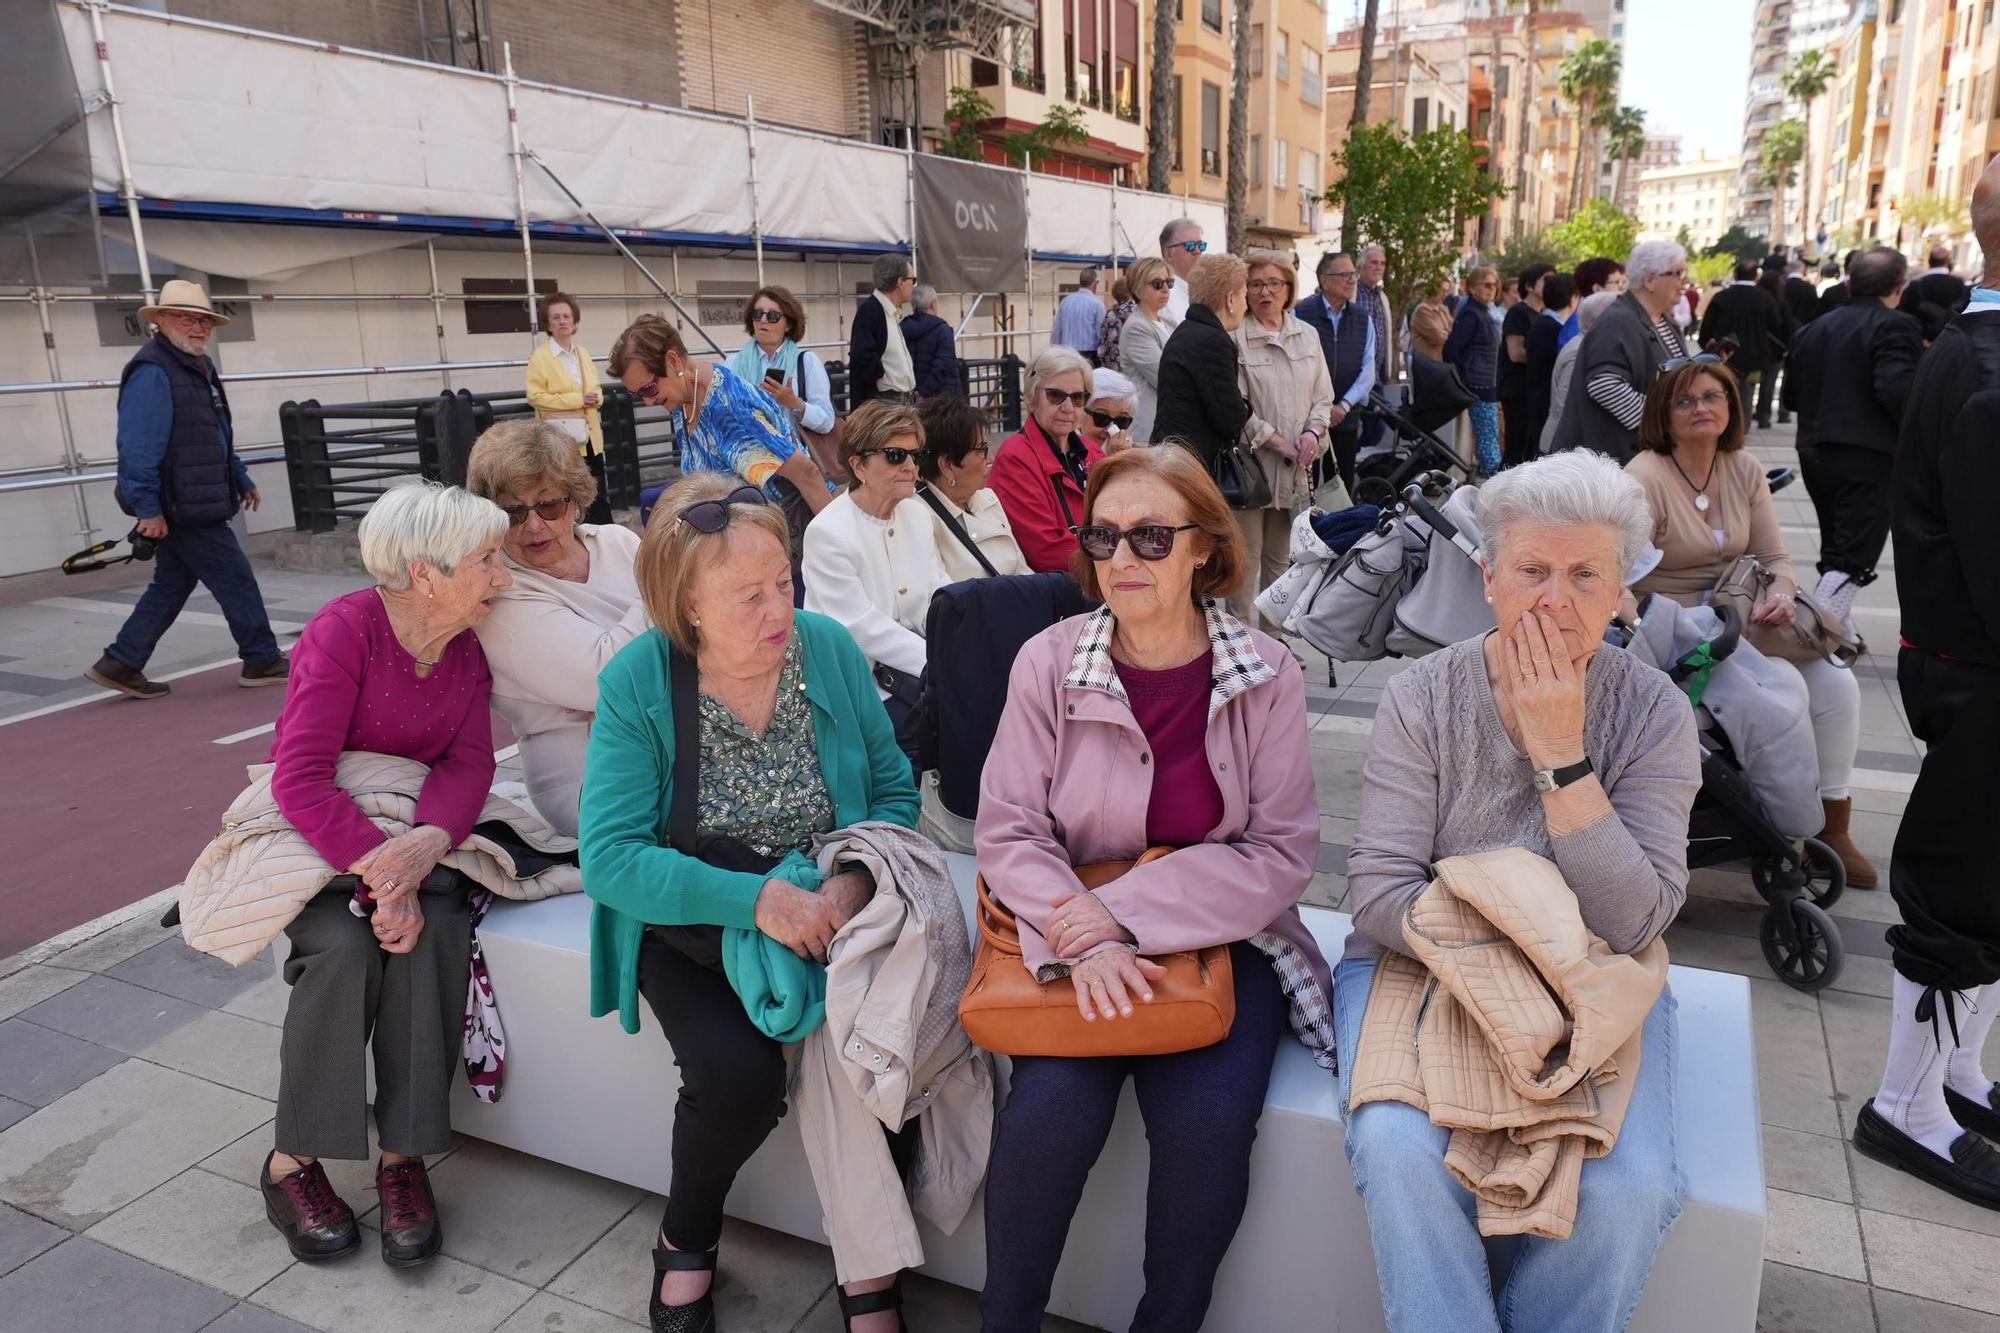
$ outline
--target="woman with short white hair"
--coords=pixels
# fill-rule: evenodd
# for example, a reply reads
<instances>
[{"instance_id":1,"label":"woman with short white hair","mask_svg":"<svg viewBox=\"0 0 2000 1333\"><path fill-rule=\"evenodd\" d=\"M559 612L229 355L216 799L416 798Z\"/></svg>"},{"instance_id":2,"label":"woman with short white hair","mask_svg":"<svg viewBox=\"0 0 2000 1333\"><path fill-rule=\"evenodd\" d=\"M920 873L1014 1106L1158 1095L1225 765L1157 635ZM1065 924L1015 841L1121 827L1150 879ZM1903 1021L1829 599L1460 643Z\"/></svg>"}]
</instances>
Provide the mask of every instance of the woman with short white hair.
<instances>
[{"instance_id":1,"label":"woman with short white hair","mask_svg":"<svg viewBox=\"0 0 2000 1333\"><path fill-rule=\"evenodd\" d=\"M1004 441L992 464L988 479L1032 571L1067 572L1077 550L1076 530L1089 472L1104 455L1101 447L1081 432L1080 425L1093 391L1093 369L1077 350L1053 344L1039 354L1028 366L1023 427Z\"/></svg>"},{"instance_id":2,"label":"woman with short white hair","mask_svg":"<svg viewBox=\"0 0 2000 1333\"><path fill-rule=\"evenodd\" d=\"M291 989L284 1027L273 1150L259 1178L269 1217L297 1259L317 1262L349 1253L361 1243L353 1211L333 1190L319 1159L362 1159L368 1152L367 1060L372 1046L380 1161L376 1173L382 1258L398 1268L428 1262L443 1240L423 1157L450 1150L447 1095L462 1041L471 947L468 881L438 862L471 834L496 772L489 707L492 678L474 633L512 580L501 552L509 518L491 502L454 487L419 482L385 491L359 524L361 558L376 584L332 600L308 623L294 652L292 677L273 743L271 792L283 817L340 876L284 928L291 945L283 973ZM338 760L348 750L400 756L428 767L410 831L388 837L334 779Z\"/></svg>"},{"instance_id":3,"label":"woman with short white hair","mask_svg":"<svg viewBox=\"0 0 2000 1333\"><path fill-rule=\"evenodd\" d=\"M1091 397L1086 404L1084 418L1079 424L1081 434L1098 445L1108 455L1136 442L1132 432L1136 412L1137 386L1121 372L1099 368L1093 372Z\"/></svg>"},{"instance_id":4,"label":"woman with short white hair","mask_svg":"<svg viewBox=\"0 0 2000 1333\"><path fill-rule=\"evenodd\" d=\"M1366 1208L1388 1322L1394 1333L1494 1333L1506 1329L1617 1331L1629 1322L1664 1236L1680 1212L1684 1183L1674 1144L1675 999L1664 989L1644 1019L1628 1104L1609 1152L1582 1162L1569 1238L1525 1235L1499 1273L1481 1233L1487 1207L1445 1163L1451 1131L1405 1100L1349 1100L1374 1072L1356 1067L1387 1040L1368 1004L1377 983L1402 987L1414 948L1404 922L1445 859L1516 847L1555 863L1590 934L1617 954L1637 954L1663 933L1686 898L1686 827L1701 775L1693 711L1668 676L1603 641L1631 566L1654 530L1645 490L1613 462L1587 451L1574 451L1507 469L1480 489L1485 591L1498 627L1422 659L1386 683L1373 730L1348 872L1354 927L1334 979L1347 1152Z\"/></svg>"}]
</instances>

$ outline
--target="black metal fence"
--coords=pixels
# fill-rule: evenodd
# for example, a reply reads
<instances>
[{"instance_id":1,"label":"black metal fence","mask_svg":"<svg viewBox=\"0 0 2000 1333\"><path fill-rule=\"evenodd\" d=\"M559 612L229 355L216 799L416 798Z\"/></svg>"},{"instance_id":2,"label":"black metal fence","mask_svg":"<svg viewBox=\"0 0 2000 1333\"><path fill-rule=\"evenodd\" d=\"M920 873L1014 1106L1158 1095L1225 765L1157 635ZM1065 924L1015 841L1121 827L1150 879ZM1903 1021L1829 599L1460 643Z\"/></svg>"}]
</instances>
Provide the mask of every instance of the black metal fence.
<instances>
[{"instance_id":1,"label":"black metal fence","mask_svg":"<svg viewBox=\"0 0 2000 1333\"><path fill-rule=\"evenodd\" d=\"M458 389L434 397L337 404L290 400L280 407L280 424L297 531L330 532L341 518L358 520L385 489L412 475L462 485L472 445L494 422L533 415L523 392L475 393ZM680 465L668 411L641 403L613 380L604 384L600 419L604 443L606 497L614 508L636 508L643 488L672 479ZM1020 429L1022 418L1021 361L1013 356L960 361L961 392L1003 433ZM838 361L827 364L835 404L847 405L846 366Z\"/></svg>"}]
</instances>

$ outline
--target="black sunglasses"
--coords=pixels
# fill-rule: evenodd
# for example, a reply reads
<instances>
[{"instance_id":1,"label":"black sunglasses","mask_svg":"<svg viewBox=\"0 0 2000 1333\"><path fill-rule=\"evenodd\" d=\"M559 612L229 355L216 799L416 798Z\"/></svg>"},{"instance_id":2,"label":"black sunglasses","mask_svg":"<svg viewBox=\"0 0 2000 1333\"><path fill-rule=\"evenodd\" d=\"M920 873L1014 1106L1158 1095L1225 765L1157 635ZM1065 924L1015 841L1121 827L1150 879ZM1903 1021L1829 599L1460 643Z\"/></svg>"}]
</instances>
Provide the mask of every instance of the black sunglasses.
<instances>
[{"instance_id":1,"label":"black sunglasses","mask_svg":"<svg viewBox=\"0 0 2000 1333\"><path fill-rule=\"evenodd\" d=\"M1052 387L1044 387L1042 392L1047 403L1053 407L1059 407L1066 401L1074 407L1080 409L1089 401L1089 394L1085 391L1066 392Z\"/></svg>"},{"instance_id":2,"label":"black sunglasses","mask_svg":"<svg viewBox=\"0 0 2000 1333\"><path fill-rule=\"evenodd\" d=\"M754 309L751 313L751 320L758 322L776 324L784 322L787 317L782 311L761 309Z\"/></svg>"},{"instance_id":3,"label":"black sunglasses","mask_svg":"<svg viewBox=\"0 0 2000 1333\"><path fill-rule=\"evenodd\" d=\"M1172 284L1170 280L1162 279L1154 279L1146 281L1145 286L1150 289L1156 291L1162 291L1170 289Z\"/></svg>"},{"instance_id":4,"label":"black sunglasses","mask_svg":"<svg viewBox=\"0 0 2000 1333\"><path fill-rule=\"evenodd\" d=\"M1116 415L1092 409L1088 414L1096 426L1101 429L1107 428L1115 424L1121 431L1130 429L1134 417L1130 414L1122 414Z\"/></svg>"},{"instance_id":5,"label":"black sunglasses","mask_svg":"<svg viewBox=\"0 0 2000 1333\"><path fill-rule=\"evenodd\" d=\"M718 500L700 502L690 506L679 515L679 520L687 523L698 531L711 535L722 531L730 522L730 509L735 506L762 505L768 503L762 491L753 486L744 485Z\"/></svg>"},{"instance_id":6,"label":"black sunglasses","mask_svg":"<svg viewBox=\"0 0 2000 1333\"><path fill-rule=\"evenodd\" d=\"M1087 525L1078 529L1077 535L1080 548L1092 561L1107 561L1113 558L1121 540L1129 543L1135 556L1146 561L1159 561L1171 554L1177 532L1196 529L1198 524L1169 525L1147 524L1123 530L1104 525Z\"/></svg>"},{"instance_id":7,"label":"black sunglasses","mask_svg":"<svg viewBox=\"0 0 2000 1333\"><path fill-rule=\"evenodd\" d=\"M510 527L518 527L525 523L530 512L551 523L560 519L568 510L571 504L569 497L560 497L528 505L504 505L498 506L507 517Z\"/></svg>"},{"instance_id":8,"label":"black sunglasses","mask_svg":"<svg viewBox=\"0 0 2000 1333\"><path fill-rule=\"evenodd\" d=\"M915 458L918 451L902 447L886 447L881 449L858 452L853 456L856 461L865 458L879 455L892 466L901 466Z\"/></svg>"}]
</instances>

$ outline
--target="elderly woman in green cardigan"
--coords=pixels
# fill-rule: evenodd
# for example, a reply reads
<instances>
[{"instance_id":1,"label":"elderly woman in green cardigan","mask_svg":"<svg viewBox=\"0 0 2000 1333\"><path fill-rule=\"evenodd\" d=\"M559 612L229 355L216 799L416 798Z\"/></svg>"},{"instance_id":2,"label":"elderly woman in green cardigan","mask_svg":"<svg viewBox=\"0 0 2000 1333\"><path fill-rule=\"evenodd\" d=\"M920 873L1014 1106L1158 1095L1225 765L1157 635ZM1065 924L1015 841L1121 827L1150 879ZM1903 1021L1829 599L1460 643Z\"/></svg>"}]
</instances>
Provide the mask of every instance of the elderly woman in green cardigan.
<instances>
[{"instance_id":1,"label":"elderly woman in green cardigan","mask_svg":"<svg viewBox=\"0 0 2000 1333\"><path fill-rule=\"evenodd\" d=\"M636 574L654 628L624 648L602 671L579 814L584 881L592 899L592 1010L597 1016L617 1010L627 1031L638 1032L638 997L647 999L668 1039L683 1081L673 1125L671 1190L654 1256L658 1280L649 1300L655 1330L713 1330L711 1285L726 1196L737 1173L777 1123L785 1103L784 1042L802 1040L823 1018L824 963L831 937L873 894L874 884L858 869L823 878L806 856L814 836L867 820L917 825L919 797L862 653L838 621L794 609L787 527L782 512L737 478L695 474L672 486L656 507L638 553ZM843 1285L852 1328L895 1330L896 1273Z\"/></svg>"}]
</instances>

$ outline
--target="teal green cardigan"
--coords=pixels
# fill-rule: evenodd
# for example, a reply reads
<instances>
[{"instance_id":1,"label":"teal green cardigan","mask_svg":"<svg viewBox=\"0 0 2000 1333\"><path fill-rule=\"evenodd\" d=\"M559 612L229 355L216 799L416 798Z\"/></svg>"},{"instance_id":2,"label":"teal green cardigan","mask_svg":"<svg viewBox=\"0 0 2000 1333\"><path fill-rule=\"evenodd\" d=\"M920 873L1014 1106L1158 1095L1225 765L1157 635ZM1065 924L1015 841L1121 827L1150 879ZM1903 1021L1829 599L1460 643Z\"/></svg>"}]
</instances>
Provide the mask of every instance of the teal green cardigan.
<instances>
[{"instance_id":1,"label":"teal green cardigan","mask_svg":"<svg viewBox=\"0 0 2000 1333\"><path fill-rule=\"evenodd\" d=\"M622 649L601 671L580 806L579 832L584 888L594 903L591 926L591 1016L617 1011L625 1031L639 1032L638 959L644 926L709 924L755 930L754 908L766 876L716 869L667 846L674 745L667 638L655 628ZM908 763L880 700L867 659L841 623L816 613L799 611L795 621L821 770L834 807L835 828L872 820L916 827L920 803Z\"/></svg>"}]
</instances>

